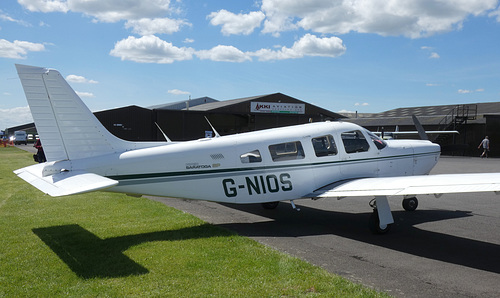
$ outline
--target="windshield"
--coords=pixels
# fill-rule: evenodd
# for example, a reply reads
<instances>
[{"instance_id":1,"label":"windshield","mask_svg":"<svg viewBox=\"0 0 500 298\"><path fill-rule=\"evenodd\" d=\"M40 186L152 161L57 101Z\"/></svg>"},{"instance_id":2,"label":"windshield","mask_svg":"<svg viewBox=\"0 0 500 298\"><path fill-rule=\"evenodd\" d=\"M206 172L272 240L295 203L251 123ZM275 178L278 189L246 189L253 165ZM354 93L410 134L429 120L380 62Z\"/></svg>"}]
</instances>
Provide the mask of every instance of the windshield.
<instances>
[{"instance_id":1,"label":"windshield","mask_svg":"<svg viewBox=\"0 0 500 298\"><path fill-rule=\"evenodd\" d=\"M382 139L377 136L371 132L367 130L367 132L373 142L379 150L380 150L386 147L387 145L387 143Z\"/></svg>"}]
</instances>

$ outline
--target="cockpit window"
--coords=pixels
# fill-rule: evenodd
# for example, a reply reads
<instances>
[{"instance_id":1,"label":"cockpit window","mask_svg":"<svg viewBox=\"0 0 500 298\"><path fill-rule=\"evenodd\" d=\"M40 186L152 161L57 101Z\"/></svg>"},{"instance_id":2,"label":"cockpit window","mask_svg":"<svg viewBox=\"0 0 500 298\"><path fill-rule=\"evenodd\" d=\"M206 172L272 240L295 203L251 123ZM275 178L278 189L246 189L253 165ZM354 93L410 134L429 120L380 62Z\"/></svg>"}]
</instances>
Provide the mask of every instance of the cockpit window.
<instances>
[{"instance_id":1,"label":"cockpit window","mask_svg":"<svg viewBox=\"0 0 500 298\"><path fill-rule=\"evenodd\" d=\"M367 131L367 132L375 145L380 150L386 147L387 145L387 143L382 139L371 132L369 131Z\"/></svg>"},{"instance_id":2,"label":"cockpit window","mask_svg":"<svg viewBox=\"0 0 500 298\"><path fill-rule=\"evenodd\" d=\"M369 144L361 131L357 130L352 131L344 132L341 134L341 138L343 142L345 149L346 153L355 153L364 152L368 151L370 147Z\"/></svg>"},{"instance_id":3,"label":"cockpit window","mask_svg":"<svg viewBox=\"0 0 500 298\"><path fill-rule=\"evenodd\" d=\"M250 163L261 162L262 160L261 155L259 150L254 150L240 155L240 159L242 163Z\"/></svg>"},{"instance_id":4,"label":"cockpit window","mask_svg":"<svg viewBox=\"0 0 500 298\"><path fill-rule=\"evenodd\" d=\"M334 141L333 137L330 135L320 137L312 138L312 143L315 153L317 157L329 156L336 155L337 153L337 148Z\"/></svg>"}]
</instances>

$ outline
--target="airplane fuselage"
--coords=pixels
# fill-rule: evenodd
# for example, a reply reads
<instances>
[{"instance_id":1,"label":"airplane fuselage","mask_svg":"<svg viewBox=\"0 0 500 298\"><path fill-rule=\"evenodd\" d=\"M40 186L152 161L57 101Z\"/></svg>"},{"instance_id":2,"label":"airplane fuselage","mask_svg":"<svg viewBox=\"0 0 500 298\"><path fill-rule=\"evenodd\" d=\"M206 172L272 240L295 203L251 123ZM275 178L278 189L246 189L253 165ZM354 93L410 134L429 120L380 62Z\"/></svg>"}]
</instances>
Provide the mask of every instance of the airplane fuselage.
<instances>
[{"instance_id":1,"label":"airplane fuselage","mask_svg":"<svg viewBox=\"0 0 500 298\"><path fill-rule=\"evenodd\" d=\"M383 141L358 125L344 122L323 122L267 130L178 143L165 143L165 145L89 158L85 158L71 161L71 169L95 173L119 181L118 185L107 190L117 192L237 203L262 203L301 198L333 182L356 178L406 176L427 174L436 164L440 154L440 146L427 141L411 140Z\"/></svg>"}]
</instances>

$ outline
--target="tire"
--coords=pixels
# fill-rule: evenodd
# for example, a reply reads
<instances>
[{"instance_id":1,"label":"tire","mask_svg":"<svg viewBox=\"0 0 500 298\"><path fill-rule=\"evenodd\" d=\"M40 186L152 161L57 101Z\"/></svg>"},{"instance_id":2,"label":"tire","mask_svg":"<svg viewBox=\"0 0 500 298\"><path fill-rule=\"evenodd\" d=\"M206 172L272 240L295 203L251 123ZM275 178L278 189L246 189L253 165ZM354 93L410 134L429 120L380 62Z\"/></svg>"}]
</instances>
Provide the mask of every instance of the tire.
<instances>
[{"instance_id":1,"label":"tire","mask_svg":"<svg viewBox=\"0 0 500 298\"><path fill-rule=\"evenodd\" d=\"M407 211L413 211L417 209L418 205L418 201L416 197L413 197L409 198L403 199L402 204L403 208Z\"/></svg>"},{"instance_id":2,"label":"tire","mask_svg":"<svg viewBox=\"0 0 500 298\"><path fill-rule=\"evenodd\" d=\"M279 201L275 201L277 202L273 202L261 203L262 207L267 210L271 210L276 209L279 204Z\"/></svg>"},{"instance_id":3,"label":"tire","mask_svg":"<svg viewBox=\"0 0 500 298\"><path fill-rule=\"evenodd\" d=\"M369 222L369 227L370 229L373 234L386 234L390 229L392 225L393 224L389 224L384 228L382 229L380 226L380 222L378 213L377 209L374 209L373 213L370 215Z\"/></svg>"}]
</instances>

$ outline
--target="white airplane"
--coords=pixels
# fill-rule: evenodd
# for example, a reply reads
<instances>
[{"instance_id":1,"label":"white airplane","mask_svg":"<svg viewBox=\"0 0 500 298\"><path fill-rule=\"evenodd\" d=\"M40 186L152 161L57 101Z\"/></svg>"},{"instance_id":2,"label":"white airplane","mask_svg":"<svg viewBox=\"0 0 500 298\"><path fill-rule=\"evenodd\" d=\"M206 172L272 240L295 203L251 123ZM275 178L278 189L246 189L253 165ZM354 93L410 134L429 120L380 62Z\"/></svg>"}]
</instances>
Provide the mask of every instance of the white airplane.
<instances>
[{"instance_id":1,"label":"white airplane","mask_svg":"<svg viewBox=\"0 0 500 298\"><path fill-rule=\"evenodd\" d=\"M289 200L295 209L294 200L304 198L341 198L353 196L371 196L375 198L371 204L374 209L369 227L377 233L386 233L394 222L388 202L388 197L403 197L403 208L414 211L418 203L415 195L487 191L500 191L500 173L486 174L427 175L437 162L440 155L440 146L424 140L383 140L358 125L342 122L314 123L225 136L182 142L132 142L121 140L107 131L56 70L22 65L16 66L48 161L13 171L20 177L43 192L53 196L63 196L99 190L131 194L161 196L240 204L261 203L268 208L275 208L278 201Z\"/></svg>"}]
</instances>

